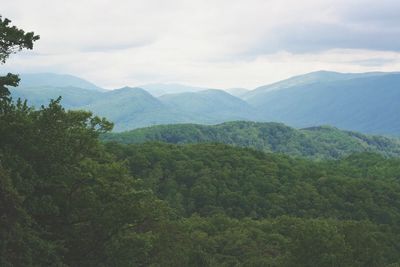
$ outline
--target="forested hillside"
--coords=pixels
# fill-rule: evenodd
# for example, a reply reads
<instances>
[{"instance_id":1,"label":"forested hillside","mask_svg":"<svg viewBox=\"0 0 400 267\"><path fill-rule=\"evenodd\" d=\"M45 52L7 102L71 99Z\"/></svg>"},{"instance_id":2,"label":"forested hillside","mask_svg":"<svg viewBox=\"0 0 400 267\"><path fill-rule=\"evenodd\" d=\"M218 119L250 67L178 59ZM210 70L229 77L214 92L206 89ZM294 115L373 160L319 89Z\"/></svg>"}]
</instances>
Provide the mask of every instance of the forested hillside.
<instances>
[{"instance_id":1,"label":"forested hillside","mask_svg":"<svg viewBox=\"0 0 400 267\"><path fill-rule=\"evenodd\" d=\"M150 141L157 141L178 144L201 143L222 143L242 147L248 147L267 152L278 152L293 156L301 156L313 159L336 159L357 152L375 152L390 157L396 157L400 156L400 140L398 139L375 136L364 135L359 133L339 130L337 128L325 126L301 129L298 130L279 123L263 123L239 121L213 125L182 124L170 125L162 125L138 129L131 131L120 133L111 133L100 137L106 141L114 141L125 144L134 143L142 143Z\"/></svg>"}]
</instances>

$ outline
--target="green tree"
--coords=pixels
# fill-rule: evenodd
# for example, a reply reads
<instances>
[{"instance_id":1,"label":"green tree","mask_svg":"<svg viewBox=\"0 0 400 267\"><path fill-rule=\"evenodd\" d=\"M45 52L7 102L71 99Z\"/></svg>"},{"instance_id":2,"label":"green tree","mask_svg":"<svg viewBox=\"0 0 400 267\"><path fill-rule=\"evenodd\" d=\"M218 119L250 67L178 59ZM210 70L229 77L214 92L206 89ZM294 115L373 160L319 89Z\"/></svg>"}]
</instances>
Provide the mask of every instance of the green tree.
<instances>
[{"instance_id":1,"label":"green tree","mask_svg":"<svg viewBox=\"0 0 400 267\"><path fill-rule=\"evenodd\" d=\"M4 20L0 14L0 64L4 64L11 54L15 53L24 49L33 49L33 43L41 38L33 32L27 32L14 26L10 26L11 20L4 18ZM0 99L7 98L9 97L10 93L7 86L17 86L20 80L18 75L13 74L9 73L5 76L0 76Z\"/></svg>"}]
</instances>

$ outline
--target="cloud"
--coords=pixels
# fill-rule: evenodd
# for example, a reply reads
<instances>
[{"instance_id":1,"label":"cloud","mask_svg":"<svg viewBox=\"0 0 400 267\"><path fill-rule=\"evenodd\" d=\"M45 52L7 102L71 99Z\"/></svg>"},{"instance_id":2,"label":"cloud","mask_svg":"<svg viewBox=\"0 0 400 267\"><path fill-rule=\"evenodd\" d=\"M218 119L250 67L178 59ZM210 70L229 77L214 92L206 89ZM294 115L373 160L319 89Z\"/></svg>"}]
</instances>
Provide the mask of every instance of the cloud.
<instances>
[{"instance_id":1,"label":"cloud","mask_svg":"<svg viewBox=\"0 0 400 267\"><path fill-rule=\"evenodd\" d=\"M152 44L155 40L147 39L149 40L144 39L143 40L132 42L112 42L100 43L84 45L80 48L81 53L82 52L112 52L118 50L126 50L135 48L145 46Z\"/></svg>"},{"instance_id":2,"label":"cloud","mask_svg":"<svg viewBox=\"0 0 400 267\"><path fill-rule=\"evenodd\" d=\"M196 1L174 0L167 1L159 0L117 0L68 0L15 0L2 3L3 16L10 18L15 24L26 30L33 30L41 35L41 40L36 44L34 52L27 52L11 57L5 68L19 72L51 71L74 74L89 79L102 86L115 87L153 82L180 82L208 87L254 87L293 75L320 69L340 71L386 71L399 69L400 35L400 16L396 15L400 7L400 2L391 0L374 1L370 0L304 0L300 1L278 0L210 0Z\"/></svg>"}]
</instances>

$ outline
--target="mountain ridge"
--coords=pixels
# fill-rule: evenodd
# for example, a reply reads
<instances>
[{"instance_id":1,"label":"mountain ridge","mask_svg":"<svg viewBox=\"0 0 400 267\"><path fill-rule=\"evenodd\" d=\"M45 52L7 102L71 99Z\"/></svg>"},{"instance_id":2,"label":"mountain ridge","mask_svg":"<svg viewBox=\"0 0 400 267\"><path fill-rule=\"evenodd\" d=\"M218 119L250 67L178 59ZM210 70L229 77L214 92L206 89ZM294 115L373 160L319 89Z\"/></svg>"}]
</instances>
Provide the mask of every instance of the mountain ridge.
<instances>
[{"instance_id":1,"label":"mountain ridge","mask_svg":"<svg viewBox=\"0 0 400 267\"><path fill-rule=\"evenodd\" d=\"M164 125L153 126L120 133L113 133L105 135L101 138L105 141L113 141L126 144L152 142L156 141L177 144L200 143L222 143L235 146L252 148L266 152L277 152L287 154L293 156L300 156L315 159L337 159L358 152L373 152L390 157L400 157L400 139L377 136L372 136L350 131L341 130L335 127L327 126L319 126L301 129L296 129L280 123L271 122L266 123L243 121L235 121L212 125L188 124Z\"/></svg>"},{"instance_id":2,"label":"mountain ridge","mask_svg":"<svg viewBox=\"0 0 400 267\"><path fill-rule=\"evenodd\" d=\"M66 108L90 110L115 122L115 130L120 131L160 124L185 123L213 124L227 121L244 120L264 122L269 121L282 122L288 125L299 128L325 124L335 126L343 129L375 134L400 135L400 122L396 117L400 112L400 108L397 104L400 100L400 76L398 72L343 73L324 71L319 71L293 77L270 85L259 87L240 96L236 96L224 90L193 87L201 91L166 94L156 97L146 90L139 94L128 94L131 102L118 95L123 88L112 90L95 90L69 86L70 82L62 79L57 84L61 86L30 86L26 84L11 90L13 98L29 99L31 104L38 106L48 103L49 99L63 96Z\"/></svg>"},{"instance_id":3,"label":"mountain ridge","mask_svg":"<svg viewBox=\"0 0 400 267\"><path fill-rule=\"evenodd\" d=\"M62 74L46 72L41 73L23 73L19 75L20 79L19 87L39 87L43 86L52 87L74 87L93 90L100 91L104 91L106 90L86 80L76 76L68 74Z\"/></svg>"}]
</instances>

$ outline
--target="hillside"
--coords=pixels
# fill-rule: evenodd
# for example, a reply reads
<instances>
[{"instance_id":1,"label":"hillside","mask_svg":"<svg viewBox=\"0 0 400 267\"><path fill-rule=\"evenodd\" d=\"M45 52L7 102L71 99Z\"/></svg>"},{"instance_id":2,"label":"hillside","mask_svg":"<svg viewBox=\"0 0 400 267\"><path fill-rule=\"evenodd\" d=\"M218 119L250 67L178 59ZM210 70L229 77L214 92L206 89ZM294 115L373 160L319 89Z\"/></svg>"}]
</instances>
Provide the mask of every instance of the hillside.
<instances>
[{"instance_id":1,"label":"hillside","mask_svg":"<svg viewBox=\"0 0 400 267\"><path fill-rule=\"evenodd\" d=\"M252 148L266 152L276 152L283 153L294 156L301 156L316 159L336 159L357 152L375 152L387 156L400 156L400 140L378 136L370 136L354 132L344 131L331 127L316 127L297 130L279 123L262 123L239 121L214 125L179 124L175 125L162 125L138 129L131 131L120 133L108 134L102 137L104 141L115 141L121 143L142 143L150 141L157 141L177 144L198 143L222 143L236 146Z\"/></svg>"}]
</instances>

